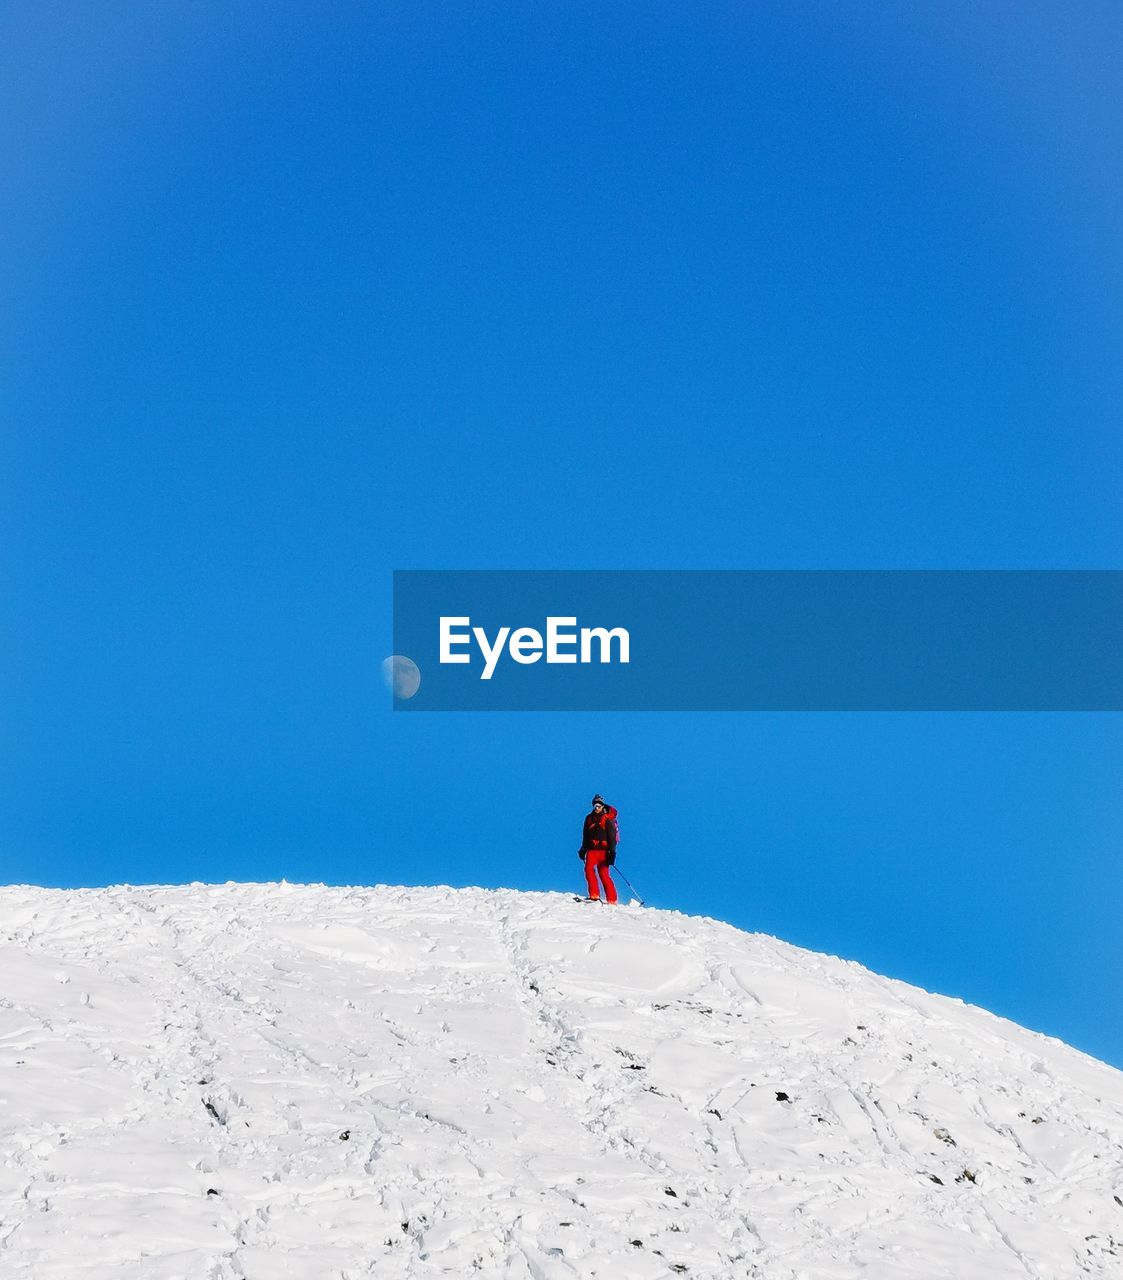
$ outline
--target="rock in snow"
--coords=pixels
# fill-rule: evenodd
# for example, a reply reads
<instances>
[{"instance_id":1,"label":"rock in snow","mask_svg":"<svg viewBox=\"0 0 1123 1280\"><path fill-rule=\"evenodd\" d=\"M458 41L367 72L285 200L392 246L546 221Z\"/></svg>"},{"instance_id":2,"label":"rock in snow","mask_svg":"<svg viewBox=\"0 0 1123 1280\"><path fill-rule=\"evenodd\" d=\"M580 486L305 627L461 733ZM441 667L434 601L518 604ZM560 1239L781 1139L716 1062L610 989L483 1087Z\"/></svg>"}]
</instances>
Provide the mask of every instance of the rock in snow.
<instances>
[{"instance_id":1,"label":"rock in snow","mask_svg":"<svg viewBox=\"0 0 1123 1280\"><path fill-rule=\"evenodd\" d=\"M589 909L564 895L504 891L233 884L67 891L19 887L0 889L0 1274L7 1280L323 1280L331 1277L696 1278L787 1280L989 1280L1123 1275L1123 1073L978 1009L716 921L639 908Z\"/></svg>"}]
</instances>

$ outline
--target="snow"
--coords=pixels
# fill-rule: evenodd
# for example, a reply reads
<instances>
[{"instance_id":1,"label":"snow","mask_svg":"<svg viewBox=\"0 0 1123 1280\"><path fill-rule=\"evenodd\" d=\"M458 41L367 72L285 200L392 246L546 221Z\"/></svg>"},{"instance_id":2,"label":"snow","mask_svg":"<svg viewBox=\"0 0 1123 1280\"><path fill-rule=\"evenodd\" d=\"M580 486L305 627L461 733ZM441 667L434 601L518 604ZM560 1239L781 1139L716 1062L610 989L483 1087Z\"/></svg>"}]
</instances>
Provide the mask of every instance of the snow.
<instances>
[{"instance_id":1,"label":"snow","mask_svg":"<svg viewBox=\"0 0 1123 1280\"><path fill-rule=\"evenodd\" d=\"M987 1013L779 941L670 911L585 906L564 895L505 891L228 884L70 891L0 888L0 1274L7 1280L306 1280L482 1275L513 1280L700 1277L770 1280L990 1280L1123 1275L1123 1073Z\"/></svg>"}]
</instances>

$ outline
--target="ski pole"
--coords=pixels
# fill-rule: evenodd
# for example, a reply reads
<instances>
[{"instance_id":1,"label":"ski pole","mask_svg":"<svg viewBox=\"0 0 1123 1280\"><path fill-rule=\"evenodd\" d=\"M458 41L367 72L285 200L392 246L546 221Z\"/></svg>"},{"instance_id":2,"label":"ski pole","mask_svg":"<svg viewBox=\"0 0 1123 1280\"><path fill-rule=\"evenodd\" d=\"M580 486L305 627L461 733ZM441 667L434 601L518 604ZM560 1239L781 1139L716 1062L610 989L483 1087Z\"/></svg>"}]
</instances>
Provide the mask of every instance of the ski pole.
<instances>
[{"instance_id":1,"label":"ski pole","mask_svg":"<svg viewBox=\"0 0 1123 1280\"><path fill-rule=\"evenodd\" d=\"M614 864L611 870L617 871L621 878L627 886L635 899L639 902L642 907L646 905L644 901L637 892L624 874Z\"/></svg>"}]
</instances>

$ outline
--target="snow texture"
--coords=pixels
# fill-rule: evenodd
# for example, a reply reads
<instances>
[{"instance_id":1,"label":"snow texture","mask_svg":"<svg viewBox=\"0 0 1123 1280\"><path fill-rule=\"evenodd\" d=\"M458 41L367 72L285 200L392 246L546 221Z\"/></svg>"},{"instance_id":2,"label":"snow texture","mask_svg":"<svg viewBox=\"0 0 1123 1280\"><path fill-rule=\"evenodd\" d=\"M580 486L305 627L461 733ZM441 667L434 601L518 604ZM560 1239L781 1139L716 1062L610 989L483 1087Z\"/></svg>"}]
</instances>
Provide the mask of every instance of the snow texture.
<instances>
[{"instance_id":1,"label":"snow texture","mask_svg":"<svg viewBox=\"0 0 1123 1280\"><path fill-rule=\"evenodd\" d=\"M0 891L0 1274L8 1280L307 1280L485 1275L513 1280L698 1277L773 1280L1006 1280L1123 1276L1123 1073L990 1014L773 939L671 912L579 904L566 895L467 890L233 885L62 891L17 887Z\"/></svg>"}]
</instances>

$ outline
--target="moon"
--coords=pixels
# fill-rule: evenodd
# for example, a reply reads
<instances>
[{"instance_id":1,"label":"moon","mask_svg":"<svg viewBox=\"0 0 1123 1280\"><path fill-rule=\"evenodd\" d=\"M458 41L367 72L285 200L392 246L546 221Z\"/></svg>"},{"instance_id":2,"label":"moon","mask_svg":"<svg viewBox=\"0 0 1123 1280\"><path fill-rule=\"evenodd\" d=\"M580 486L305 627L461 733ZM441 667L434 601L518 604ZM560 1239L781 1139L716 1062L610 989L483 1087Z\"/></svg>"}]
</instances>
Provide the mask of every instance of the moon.
<instances>
[{"instance_id":1,"label":"moon","mask_svg":"<svg viewBox=\"0 0 1123 1280\"><path fill-rule=\"evenodd\" d=\"M396 699L407 700L413 697L418 691L421 681L421 674L417 665L408 657L400 655L393 655L383 660L381 670L383 680Z\"/></svg>"}]
</instances>

